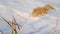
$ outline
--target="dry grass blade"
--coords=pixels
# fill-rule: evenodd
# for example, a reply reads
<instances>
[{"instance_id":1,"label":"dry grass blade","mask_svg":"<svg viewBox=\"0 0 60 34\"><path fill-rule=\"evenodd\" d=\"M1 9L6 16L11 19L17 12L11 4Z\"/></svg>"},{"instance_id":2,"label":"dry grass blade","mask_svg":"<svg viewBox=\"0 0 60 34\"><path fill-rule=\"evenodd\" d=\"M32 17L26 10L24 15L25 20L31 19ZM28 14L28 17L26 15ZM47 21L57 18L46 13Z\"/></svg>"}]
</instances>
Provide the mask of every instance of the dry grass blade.
<instances>
[{"instance_id":1,"label":"dry grass blade","mask_svg":"<svg viewBox=\"0 0 60 34\"><path fill-rule=\"evenodd\" d=\"M14 16L12 14L12 16L14 23L12 24L17 25L17 26L19 30L21 26L22 27L20 24L18 24ZM20 26L20 27L19 28L19 26Z\"/></svg>"},{"instance_id":2,"label":"dry grass blade","mask_svg":"<svg viewBox=\"0 0 60 34\"><path fill-rule=\"evenodd\" d=\"M14 10L10 10L12 13L20 17L20 19L21 17L23 21L24 20L25 22L26 18L22 16L15 11Z\"/></svg>"},{"instance_id":3,"label":"dry grass blade","mask_svg":"<svg viewBox=\"0 0 60 34\"><path fill-rule=\"evenodd\" d=\"M15 23L16 24L15 18L12 16L13 17L12 28L12 34L17 34L16 27Z\"/></svg>"},{"instance_id":4,"label":"dry grass blade","mask_svg":"<svg viewBox=\"0 0 60 34\"><path fill-rule=\"evenodd\" d=\"M20 29L21 25L17 24L17 22L14 16L12 15L13 20L12 25L12 34L14 34L15 31L15 34L18 34L18 31L16 29L16 25L20 31ZM20 27L19 28L19 26L20 26Z\"/></svg>"},{"instance_id":5,"label":"dry grass blade","mask_svg":"<svg viewBox=\"0 0 60 34\"><path fill-rule=\"evenodd\" d=\"M13 24L12 29L12 34L17 34L17 33L16 29Z\"/></svg>"},{"instance_id":6,"label":"dry grass blade","mask_svg":"<svg viewBox=\"0 0 60 34\"><path fill-rule=\"evenodd\" d=\"M12 27L12 34L17 34L16 25L13 24Z\"/></svg>"},{"instance_id":7,"label":"dry grass blade","mask_svg":"<svg viewBox=\"0 0 60 34\"><path fill-rule=\"evenodd\" d=\"M20 31L20 29L21 25L17 24L16 19L15 21L14 15L13 17L12 15L13 19L12 23L10 22L5 18L1 17L3 21L7 22L10 27L11 25L12 30L12 34L18 34L17 30L16 29L16 25ZM19 26L20 26L20 27L19 28ZM3 33L3 32L2 31L2 33Z\"/></svg>"},{"instance_id":8,"label":"dry grass blade","mask_svg":"<svg viewBox=\"0 0 60 34\"><path fill-rule=\"evenodd\" d=\"M17 25L13 24L14 22L13 20L12 24L12 34L16 34L16 26Z\"/></svg>"},{"instance_id":9,"label":"dry grass blade","mask_svg":"<svg viewBox=\"0 0 60 34\"><path fill-rule=\"evenodd\" d=\"M2 17L1 17L3 21L4 19L5 23L6 21L8 25L12 27L11 23L10 25L11 22L6 19Z\"/></svg>"}]
</instances>

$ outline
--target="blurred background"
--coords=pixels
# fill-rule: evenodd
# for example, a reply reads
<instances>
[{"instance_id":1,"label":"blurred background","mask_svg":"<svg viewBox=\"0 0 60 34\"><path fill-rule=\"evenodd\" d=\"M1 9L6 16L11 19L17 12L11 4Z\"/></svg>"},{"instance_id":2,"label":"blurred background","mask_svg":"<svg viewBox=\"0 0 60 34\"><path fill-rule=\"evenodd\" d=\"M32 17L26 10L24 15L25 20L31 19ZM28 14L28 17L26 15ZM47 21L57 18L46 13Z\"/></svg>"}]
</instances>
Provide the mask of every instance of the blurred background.
<instances>
[{"instance_id":1,"label":"blurred background","mask_svg":"<svg viewBox=\"0 0 60 34\"><path fill-rule=\"evenodd\" d=\"M27 18L27 16L25 16L32 12L34 8L38 7L42 7L47 4L49 4L53 6L56 10L53 10L49 11L47 15L39 17L38 19L30 19L27 23L23 23L25 22L20 18L15 15L14 16L16 19L19 25L20 24L23 26L21 30L18 34L51 34L52 28L55 27L57 18L58 20L58 27L56 28L57 30L56 29L55 34L60 34L60 0L0 0L0 17L3 17L9 19L11 22L13 20L11 16L11 13L10 9L13 10L17 11L17 12L21 13L21 15ZM2 21L1 19L0 21L0 31L1 29L4 33L5 34L11 34L11 28L7 23Z\"/></svg>"}]
</instances>

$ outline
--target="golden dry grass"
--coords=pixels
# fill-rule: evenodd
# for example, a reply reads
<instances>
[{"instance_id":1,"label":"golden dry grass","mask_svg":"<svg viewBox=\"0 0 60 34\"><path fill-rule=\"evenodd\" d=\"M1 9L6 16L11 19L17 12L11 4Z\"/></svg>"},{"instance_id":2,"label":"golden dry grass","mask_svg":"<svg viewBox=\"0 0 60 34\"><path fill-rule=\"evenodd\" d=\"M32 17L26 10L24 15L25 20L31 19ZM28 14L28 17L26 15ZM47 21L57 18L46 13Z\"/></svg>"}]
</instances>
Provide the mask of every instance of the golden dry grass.
<instances>
[{"instance_id":1,"label":"golden dry grass","mask_svg":"<svg viewBox=\"0 0 60 34\"><path fill-rule=\"evenodd\" d=\"M13 21L12 22L3 17L0 18L7 23L11 28L12 32L12 34L19 34L17 33L21 30L20 29L22 26L16 22L16 20L12 14ZM19 30L19 31L16 30L16 26Z\"/></svg>"}]
</instances>

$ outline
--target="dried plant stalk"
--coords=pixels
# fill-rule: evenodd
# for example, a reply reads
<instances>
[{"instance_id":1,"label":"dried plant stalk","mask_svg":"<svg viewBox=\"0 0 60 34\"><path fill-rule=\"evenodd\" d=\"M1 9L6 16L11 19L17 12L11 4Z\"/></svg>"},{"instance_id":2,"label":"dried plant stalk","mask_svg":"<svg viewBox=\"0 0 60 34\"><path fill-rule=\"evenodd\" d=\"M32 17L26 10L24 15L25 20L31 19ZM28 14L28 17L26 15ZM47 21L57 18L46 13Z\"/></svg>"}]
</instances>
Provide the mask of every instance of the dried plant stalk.
<instances>
[{"instance_id":1,"label":"dried plant stalk","mask_svg":"<svg viewBox=\"0 0 60 34\"><path fill-rule=\"evenodd\" d=\"M22 18L23 22L24 20L25 22L26 18L16 12L14 11L16 10L9 10L14 14L15 14L21 18Z\"/></svg>"},{"instance_id":2,"label":"dried plant stalk","mask_svg":"<svg viewBox=\"0 0 60 34\"><path fill-rule=\"evenodd\" d=\"M13 33L17 34L16 27L15 23L16 24L17 23L14 17L15 16L11 16L13 17L12 28L12 34L15 34Z\"/></svg>"},{"instance_id":3,"label":"dried plant stalk","mask_svg":"<svg viewBox=\"0 0 60 34\"><path fill-rule=\"evenodd\" d=\"M12 27L11 22L9 21L5 18L1 17L3 21L7 22L8 25Z\"/></svg>"},{"instance_id":4,"label":"dried plant stalk","mask_svg":"<svg viewBox=\"0 0 60 34\"><path fill-rule=\"evenodd\" d=\"M6 21L8 25L11 26L12 30L12 34L18 34L18 30L17 32L16 27L17 26L19 30L20 30L20 29L22 26L16 22L15 17L14 19L14 15L13 17L12 15L13 21L11 22L5 18L1 17L3 21L4 19L5 23Z\"/></svg>"},{"instance_id":5,"label":"dried plant stalk","mask_svg":"<svg viewBox=\"0 0 60 34\"><path fill-rule=\"evenodd\" d=\"M12 34L14 34L14 28L12 26Z\"/></svg>"},{"instance_id":6,"label":"dried plant stalk","mask_svg":"<svg viewBox=\"0 0 60 34\"><path fill-rule=\"evenodd\" d=\"M12 25L12 34L17 34L16 27L16 25Z\"/></svg>"},{"instance_id":7,"label":"dried plant stalk","mask_svg":"<svg viewBox=\"0 0 60 34\"><path fill-rule=\"evenodd\" d=\"M18 31L16 29L16 25L20 31L20 29L21 25L17 24L17 22L13 15L12 16L13 20L12 25L12 34L15 34L13 33L18 34ZM19 28L19 26L20 26L20 27Z\"/></svg>"}]
</instances>

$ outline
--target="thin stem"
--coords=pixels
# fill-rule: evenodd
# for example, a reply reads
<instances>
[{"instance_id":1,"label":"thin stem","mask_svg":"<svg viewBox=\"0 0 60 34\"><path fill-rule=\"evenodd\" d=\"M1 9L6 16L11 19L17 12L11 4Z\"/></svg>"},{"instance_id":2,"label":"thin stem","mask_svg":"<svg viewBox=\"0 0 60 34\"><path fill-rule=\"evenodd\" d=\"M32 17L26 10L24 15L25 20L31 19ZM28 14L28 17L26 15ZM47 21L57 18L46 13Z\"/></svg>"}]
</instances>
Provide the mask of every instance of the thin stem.
<instances>
[{"instance_id":1,"label":"thin stem","mask_svg":"<svg viewBox=\"0 0 60 34\"><path fill-rule=\"evenodd\" d=\"M26 18L22 16L13 10L10 10L12 13L18 16L24 20L25 22Z\"/></svg>"},{"instance_id":2,"label":"thin stem","mask_svg":"<svg viewBox=\"0 0 60 34\"><path fill-rule=\"evenodd\" d=\"M5 23L6 21L8 25L12 27L11 23L10 25L11 22L6 19L2 17L1 17L3 21L4 19Z\"/></svg>"}]
</instances>

